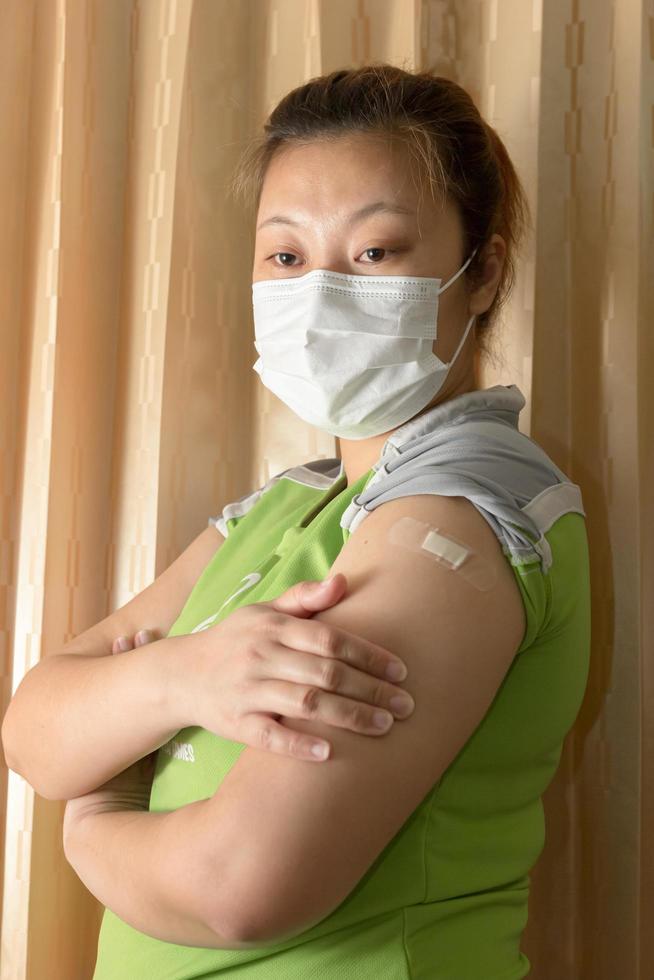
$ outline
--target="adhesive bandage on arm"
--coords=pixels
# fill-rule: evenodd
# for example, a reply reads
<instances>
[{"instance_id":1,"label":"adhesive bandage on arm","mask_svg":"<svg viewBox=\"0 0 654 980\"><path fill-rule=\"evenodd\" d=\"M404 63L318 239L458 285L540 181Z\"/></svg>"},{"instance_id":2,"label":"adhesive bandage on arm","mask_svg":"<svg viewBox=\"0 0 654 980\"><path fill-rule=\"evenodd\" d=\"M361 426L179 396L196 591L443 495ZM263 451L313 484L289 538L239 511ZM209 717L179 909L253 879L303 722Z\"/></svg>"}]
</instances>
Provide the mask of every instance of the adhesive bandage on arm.
<instances>
[{"instance_id":1,"label":"adhesive bandage on arm","mask_svg":"<svg viewBox=\"0 0 654 980\"><path fill-rule=\"evenodd\" d=\"M497 576L496 570L490 562L467 545L436 528L408 516L403 516L390 527L387 538L390 543L417 552L426 558L459 575L480 591L487 591L494 586Z\"/></svg>"}]
</instances>

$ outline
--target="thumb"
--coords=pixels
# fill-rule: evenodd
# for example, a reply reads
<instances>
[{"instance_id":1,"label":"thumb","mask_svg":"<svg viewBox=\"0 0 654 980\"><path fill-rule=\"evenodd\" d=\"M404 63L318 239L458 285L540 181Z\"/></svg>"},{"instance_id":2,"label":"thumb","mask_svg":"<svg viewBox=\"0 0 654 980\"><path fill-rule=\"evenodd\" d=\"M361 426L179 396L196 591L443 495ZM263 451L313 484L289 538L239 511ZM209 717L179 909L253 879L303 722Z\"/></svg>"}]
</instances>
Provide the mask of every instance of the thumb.
<instances>
[{"instance_id":1,"label":"thumb","mask_svg":"<svg viewBox=\"0 0 654 980\"><path fill-rule=\"evenodd\" d=\"M341 599L348 581L343 573L336 573L323 581L304 581L298 582L277 598L268 602L264 603L279 611L302 618L308 618L312 613L328 607Z\"/></svg>"}]
</instances>

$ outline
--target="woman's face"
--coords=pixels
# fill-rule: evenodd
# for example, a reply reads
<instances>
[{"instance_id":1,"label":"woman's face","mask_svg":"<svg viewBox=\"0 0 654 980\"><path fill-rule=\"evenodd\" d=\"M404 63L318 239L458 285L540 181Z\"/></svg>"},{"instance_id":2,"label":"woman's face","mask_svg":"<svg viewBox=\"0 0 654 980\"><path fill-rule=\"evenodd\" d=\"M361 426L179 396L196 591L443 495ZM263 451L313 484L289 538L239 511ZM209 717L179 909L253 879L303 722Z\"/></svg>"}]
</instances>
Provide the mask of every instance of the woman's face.
<instances>
[{"instance_id":1,"label":"woman's face","mask_svg":"<svg viewBox=\"0 0 654 980\"><path fill-rule=\"evenodd\" d=\"M285 146L273 156L265 175L257 216L252 281L296 277L317 269L359 275L396 275L440 277L444 284L469 257L462 255L462 228L456 207L448 200L444 208L432 200L428 187L419 195L419 175L412 158L406 148L359 133L333 141L317 140L302 146ZM463 274L439 296L438 336L432 351L445 362L449 361L459 342L470 315L488 309L495 291L486 286L486 295L467 293ZM471 331L448 378L448 387L461 373L462 364L470 369L473 347ZM500 262L495 283L499 281Z\"/></svg>"}]
</instances>

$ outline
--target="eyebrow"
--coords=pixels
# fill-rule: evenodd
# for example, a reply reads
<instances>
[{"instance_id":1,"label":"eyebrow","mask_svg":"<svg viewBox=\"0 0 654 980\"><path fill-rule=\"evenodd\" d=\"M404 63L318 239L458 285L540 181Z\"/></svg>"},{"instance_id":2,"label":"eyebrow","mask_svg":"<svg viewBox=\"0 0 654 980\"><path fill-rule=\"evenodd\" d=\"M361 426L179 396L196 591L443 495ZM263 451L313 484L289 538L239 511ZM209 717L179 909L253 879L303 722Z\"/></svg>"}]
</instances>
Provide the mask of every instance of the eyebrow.
<instances>
[{"instance_id":1,"label":"eyebrow","mask_svg":"<svg viewBox=\"0 0 654 980\"><path fill-rule=\"evenodd\" d=\"M377 201L367 205L351 213L348 218L348 224L351 225L360 221L374 213L381 212L410 215L416 213L409 209L393 203L381 201ZM300 227L302 223L284 215L274 215L264 221L257 226L257 231L268 225L275 224L286 224Z\"/></svg>"}]
</instances>

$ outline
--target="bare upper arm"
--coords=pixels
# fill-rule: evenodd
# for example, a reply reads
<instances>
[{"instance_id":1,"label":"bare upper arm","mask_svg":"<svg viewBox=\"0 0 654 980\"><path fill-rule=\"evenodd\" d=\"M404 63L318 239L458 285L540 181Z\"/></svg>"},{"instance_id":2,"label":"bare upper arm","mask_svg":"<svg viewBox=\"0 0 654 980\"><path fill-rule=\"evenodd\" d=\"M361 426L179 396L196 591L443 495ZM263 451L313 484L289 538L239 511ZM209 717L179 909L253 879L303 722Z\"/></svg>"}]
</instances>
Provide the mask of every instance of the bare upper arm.
<instances>
[{"instance_id":1,"label":"bare upper arm","mask_svg":"<svg viewBox=\"0 0 654 980\"><path fill-rule=\"evenodd\" d=\"M346 573L348 589L342 601L312 617L354 633L390 649L408 665L408 677L402 686L415 698L415 711L383 736L373 737L313 719L280 716L283 726L330 741L332 748L330 760L316 764L246 746L207 804L215 816L215 832L199 843L203 868L215 866L214 921L253 945L284 941L320 922L344 900L442 775L484 717L525 635L525 608L515 577L489 524L467 499L419 495L388 501L374 510L345 544L330 569ZM408 515L464 542L490 562L497 576L493 589L482 591L423 555L389 544L387 536L392 523Z\"/></svg>"},{"instance_id":2,"label":"bare upper arm","mask_svg":"<svg viewBox=\"0 0 654 980\"><path fill-rule=\"evenodd\" d=\"M76 636L54 654L84 654L94 656L110 655L114 638L123 635L131 636L140 629L149 629L156 640L165 637L181 612L197 580L209 562L226 539L213 525L209 525L192 541L180 555L145 588L125 604L91 627Z\"/></svg>"}]
</instances>

